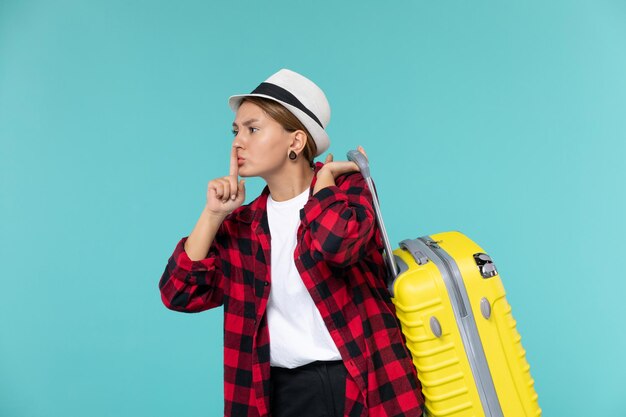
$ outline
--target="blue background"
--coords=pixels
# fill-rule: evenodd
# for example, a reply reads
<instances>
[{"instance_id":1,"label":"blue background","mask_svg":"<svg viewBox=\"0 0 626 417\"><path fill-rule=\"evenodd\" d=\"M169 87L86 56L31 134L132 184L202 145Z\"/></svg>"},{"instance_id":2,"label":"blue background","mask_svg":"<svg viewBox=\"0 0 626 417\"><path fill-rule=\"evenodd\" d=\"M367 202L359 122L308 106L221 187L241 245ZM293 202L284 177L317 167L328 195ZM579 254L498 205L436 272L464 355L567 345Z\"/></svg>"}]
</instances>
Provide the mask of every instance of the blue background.
<instances>
[{"instance_id":1,"label":"blue background","mask_svg":"<svg viewBox=\"0 0 626 417\"><path fill-rule=\"evenodd\" d=\"M167 310L161 302L157 284L177 240L190 233L205 203L207 181L227 173L233 115L227 104L228 95L247 92L283 66L308 76L324 89L333 109L328 131L336 160L361 143L368 153L392 241L458 229L476 241L493 257L505 283L545 416L626 416L623 375L626 369L624 242L626 121L626 3L618 1L436 2L417 1L361 2L55 1L1 1L0 12L0 415L10 417L69 416L220 416L222 412L222 309L188 315ZM259 178L247 180L248 203L264 184Z\"/></svg>"}]
</instances>

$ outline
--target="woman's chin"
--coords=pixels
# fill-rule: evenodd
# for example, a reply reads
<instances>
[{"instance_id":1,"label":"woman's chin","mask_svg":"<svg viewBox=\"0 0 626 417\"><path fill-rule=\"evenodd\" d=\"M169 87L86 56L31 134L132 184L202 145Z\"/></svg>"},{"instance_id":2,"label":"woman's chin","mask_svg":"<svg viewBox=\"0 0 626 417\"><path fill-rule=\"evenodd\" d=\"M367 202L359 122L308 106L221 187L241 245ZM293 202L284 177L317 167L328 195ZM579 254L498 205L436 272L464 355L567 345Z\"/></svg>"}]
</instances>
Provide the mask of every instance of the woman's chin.
<instances>
[{"instance_id":1,"label":"woman's chin","mask_svg":"<svg viewBox=\"0 0 626 417\"><path fill-rule=\"evenodd\" d=\"M253 167L246 166L244 163L244 165L239 167L238 173L239 177L245 178L254 177L259 177L262 173L263 172L258 170Z\"/></svg>"},{"instance_id":2,"label":"woman's chin","mask_svg":"<svg viewBox=\"0 0 626 417\"><path fill-rule=\"evenodd\" d=\"M251 177L255 176L254 173L251 173L247 170L242 170L240 167L238 174L238 176L244 178Z\"/></svg>"}]
</instances>

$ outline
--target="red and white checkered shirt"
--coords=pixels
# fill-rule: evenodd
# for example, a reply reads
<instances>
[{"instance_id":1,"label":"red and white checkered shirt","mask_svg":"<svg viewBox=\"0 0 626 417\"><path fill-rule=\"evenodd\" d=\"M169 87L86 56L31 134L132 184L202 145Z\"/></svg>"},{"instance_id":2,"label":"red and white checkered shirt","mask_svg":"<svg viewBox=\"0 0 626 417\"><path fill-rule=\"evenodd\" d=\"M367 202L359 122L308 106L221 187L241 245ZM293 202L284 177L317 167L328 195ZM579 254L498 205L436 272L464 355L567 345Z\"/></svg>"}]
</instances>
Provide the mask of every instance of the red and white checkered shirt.
<instances>
[{"instance_id":1,"label":"red and white checkered shirt","mask_svg":"<svg viewBox=\"0 0 626 417\"><path fill-rule=\"evenodd\" d=\"M355 172L337 177L335 186L327 187L310 196L300 213L301 221L297 234L297 245L294 255L295 264L331 335L340 352L348 372L345 395L344 417L412 417L421 416L424 402L420 385L385 283L386 271L382 254L382 240L376 223L371 194L361 173ZM224 305L224 415L230 417L270 417L269 392L270 365L269 334L265 312L270 290L270 233L267 221L266 204L269 190L266 186L261 195L249 204L240 206L224 220L205 259L192 262L184 250L185 237L178 242L159 282L162 301L167 308L180 312L193 313ZM323 165L318 162L315 166L316 174ZM310 187L311 193L315 184L315 176Z\"/></svg>"}]
</instances>

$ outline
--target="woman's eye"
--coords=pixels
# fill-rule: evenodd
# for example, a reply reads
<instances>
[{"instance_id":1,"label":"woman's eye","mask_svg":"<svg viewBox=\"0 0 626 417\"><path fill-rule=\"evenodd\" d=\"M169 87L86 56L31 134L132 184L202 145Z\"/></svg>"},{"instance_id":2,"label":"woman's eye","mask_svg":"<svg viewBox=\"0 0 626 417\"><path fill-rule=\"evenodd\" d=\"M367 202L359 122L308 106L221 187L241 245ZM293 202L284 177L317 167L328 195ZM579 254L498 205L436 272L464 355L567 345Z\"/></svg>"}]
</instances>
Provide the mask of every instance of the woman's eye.
<instances>
[{"instance_id":1,"label":"woman's eye","mask_svg":"<svg viewBox=\"0 0 626 417\"><path fill-rule=\"evenodd\" d=\"M236 136L238 132L235 130L231 130L232 134L235 136Z\"/></svg>"},{"instance_id":2,"label":"woman's eye","mask_svg":"<svg viewBox=\"0 0 626 417\"><path fill-rule=\"evenodd\" d=\"M253 130L258 130L258 128L252 127L249 128L251 134L252 132L253 134Z\"/></svg>"}]
</instances>

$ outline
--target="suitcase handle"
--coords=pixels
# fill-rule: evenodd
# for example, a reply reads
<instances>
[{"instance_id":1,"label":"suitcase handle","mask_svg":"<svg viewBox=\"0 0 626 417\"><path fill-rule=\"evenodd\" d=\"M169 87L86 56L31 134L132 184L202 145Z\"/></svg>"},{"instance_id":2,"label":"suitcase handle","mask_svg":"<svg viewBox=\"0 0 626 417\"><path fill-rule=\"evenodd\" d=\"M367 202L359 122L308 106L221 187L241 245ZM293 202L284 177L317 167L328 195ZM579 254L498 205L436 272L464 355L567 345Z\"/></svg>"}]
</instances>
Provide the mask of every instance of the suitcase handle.
<instances>
[{"instance_id":1,"label":"suitcase handle","mask_svg":"<svg viewBox=\"0 0 626 417\"><path fill-rule=\"evenodd\" d=\"M372 182L368 160L362 153L356 150L350 150L347 154L348 160L355 162L359 168L361 173L365 179L373 198L373 204L375 213L379 226L383 240L386 256L386 262L392 275L392 280L396 278L398 274L398 268L394 259L393 251L389 239L382 217L378 198Z\"/></svg>"}]
</instances>

